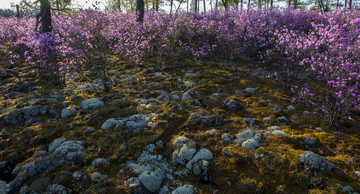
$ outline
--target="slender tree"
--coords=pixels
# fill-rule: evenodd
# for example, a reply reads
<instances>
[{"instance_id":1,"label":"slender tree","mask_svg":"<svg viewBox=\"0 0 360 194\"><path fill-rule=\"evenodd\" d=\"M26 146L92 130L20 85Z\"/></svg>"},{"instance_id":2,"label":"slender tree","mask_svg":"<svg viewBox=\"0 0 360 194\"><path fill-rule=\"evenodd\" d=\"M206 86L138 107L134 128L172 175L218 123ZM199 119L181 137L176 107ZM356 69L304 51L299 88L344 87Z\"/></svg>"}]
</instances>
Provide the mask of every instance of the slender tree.
<instances>
[{"instance_id":1,"label":"slender tree","mask_svg":"<svg viewBox=\"0 0 360 194\"><path fill-rule=\"evenodd\" d=\"M205 14L206 12L206 4L205 0L203 0L204 12Z\"/></svg>"},{"instance_id":2,"label":"slender tree","mask_svg":"<svg viewBox=\"0 0 360 194\"><path fill-rule=\"evenodd\" d=\"M137 16L136 21L140 23L144 22L143 21L144 13L144 0L137 0L136 10L137 14Z\"/></svg>"}]
</instances>

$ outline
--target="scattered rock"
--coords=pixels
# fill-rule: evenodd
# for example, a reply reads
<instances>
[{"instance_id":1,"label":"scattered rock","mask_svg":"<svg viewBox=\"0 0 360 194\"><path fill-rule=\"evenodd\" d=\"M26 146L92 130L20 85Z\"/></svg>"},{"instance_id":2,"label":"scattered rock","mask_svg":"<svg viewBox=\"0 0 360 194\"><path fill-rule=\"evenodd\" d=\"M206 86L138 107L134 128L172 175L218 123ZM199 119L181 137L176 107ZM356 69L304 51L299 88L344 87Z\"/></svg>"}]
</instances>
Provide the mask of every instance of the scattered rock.
<instances>
[{"instance_id":1,"label":"scattered rock","mask_svg":"<svg viewBox=\"0 0 360 194\"><path fill-rule=\"evenodd\" d=\"M222 134L221 138L225 141L230 142L232 142L232 139L229 133L226 133Z\"/></svg>"},{"instance_id":2,"label":"scattered rock","mask_svg":"<svg viewBox=\"0 0 360 194\"><path fill-rule=\"evenodd\" d=\"M93 127L87 127L86 130L91 132L95 131L95 128Z\"/></svg>"},{"instance_id":3,"label":"scattered rock","mask_svg":"<svg viewBox=\"0 0 360 194\"><path fill-rule=\"evenodd\" d=\"M291 105L287 107L288 110L293 111L295 110L295 107Z\"/></svg>"},{"instance_id":4,"label":"scattered rock","mask_svg":"<svg viewBox=\"0 0 360 194\"><path fill-rule=\"evenodd\" d=\"M212 130L208 130L204 133L211 134L217 134L217 130L215 129L210 129Z\"/></svg>"},{"instance_id":5,"label":"scattered rock","mask_svg":"<svg viewBox=\"0 0 360 194\"><path fill-rule=\"evenodd\" d=\"M194 163L202 159L207 160L211 160L213 157L212 152L210 150L203 148L199 150L195 155L186 165L187 168L191 170L192 170L192 167Z\"/></svg>"},{"instance_id":6,"label":"scattered rock","mask_svg":"<svg viewBox=\"0 0 360 194\"><path fill-rule=\"evenodd\" d=\"M224 120L224 118L223 117L219 115L209 116L202 116L194 114L191 114L190 119L195 121L197 125L208 126L212 127L217 126L223 124Z\"/></svg>"},{"instance_id":7,"label":"scattered rock","mask_svg":"<svg viewBox=\"0 0 360 194\"><path fill-rule=\"evenodd\" d=\"M86 180L86 174L78 171L77 171L73 173L72 176L73 178L79 181L84 180Z\"/></svg>"},{"instance_id":8,"label":"scattered rock","mask_svg":"<svg viewBox=\"0 0 360 194\"><path fill-rule=\"evenodd\" d=\"M250 118L246 118L242 120L248 125L251 126L253 126L258 124L258 121L255 120Z\"/></svg>"},{"instance_id":9,"label":"scattered rock","mask_svg":"<svg viewBox=\"0 0 360 194\"><path fill-rule=\"evenodd\" d=\"M223 153L231 157L233 156L233 152L232 154L229 150L229 148L224 148L223 151Z\"/></svg>"},{"instance_id":10,"label":"scattered rock","mask_svg":"<svg viewBox=\"0 0 360 194\"><path fill-rule=\"evenodd\" d=\"M303 114L305 115L309 115L311 113L308 111L304 111Z\"/></svg>"},{"instance_id":11,"label":"scattered rock","mask_svg":"<svg viewBox=\"0 0 360 194\"><path fill-rule=\"evenodd\" d=\"M192 158L196 152L195 143L192 143L188 144L184 144L179 150L175 150L173 153L173 162L176 163L180 164L184 164Z\"/></svg>"},{"instance_id":12,"label":"scattered rock","mask_svg":"<svg viewBox=\"0 0 360 194\"><path fill-rule=\"evenodd\" d=\"M311 146L315 144L315 140L314 139L310 137L306 137L304 141L304 145L305 149L309 149Z\"/></svg>"},{"instance_id":13,"label":"scattered rock","mask_svg":"<svg viewBox=\"0 0 360 194\"><path fill-rule=\"evenodd\" d=\"M144 186L148 191L153 192L151 193L158 191L160 187L163 179L162 175L157 172L151 171L144 171L139 175L138 179Z\"/></svg>"},{"instance_id":14,"label":"scattered rock","mask_svg":"<svg viewBox=\"0 0 360 194\"><path fill-rule=\"evenodd\" d=\"M191 185L185 184L187 185L180 186L175 189L171 194L194 194L195 192L192 185Z\"/></svg>"},{"instance_id":15,"label":"scattered rock","mask_svg":"<svg viewBox=\"0 0 360 194\"><path fill-rule=\"evenodd\" d=\"M91 167L94 168L103 168L108 165L109 165L109 163L106 159L102 158L97 158L91 163Z\"/></svg>"},{"instance_id":16,"label":"scattered rock","mask_svg":"<svg viewBox=\"0 0 360 194\"><path fill-rule=\"evenodd\" d=\"M201 106L201 102L197 99L193 99L192 101L191 99L189 103L194 106Z\"/></svg>"},{"instance_id":17,"label":"scattered rock","mask_svg":"<svg viewBox=\"0 0 360 194\"><path fill-rule=\"evenodd\" d=\"M255 93L255 89L253 88L246 88L245 91L249 93Z\"/></svg>"},{"instance_id":18,"label":"scattered rock","mask_svg":"<svg viewBox=\"0 0 360 194\"><path fill-rule=\"evenodd\" d=\"M264 122L268 122L272 120L270 117L264 117L263 120Z\"/></svg>"},{"instance_id":19,"label":"scattered rock","mask_svg":"<svg viewBox=\"0 0 360 194\"><path fill-rule=\"evenodd\" d=\"M358 181L360 181L360 171L356 171L354 172L358 177Z\"/></svg>"},{"instance_id":20,"label":"scattered rock","mask_svg":"<svg viewBox=\"0 0 360 194\"><path fill-rule=\"evenodd\" d=\"M98 172L93 172L90 176L92 181L97 181L101 179L102 175Z\"/></svg>"},{"instance_id":21,"label":"scattered rock","mask_svg":"<svg viewBox=\"0 0 360 194\"><path fill-rule=\"evenodd\" d=\"M149 125L147 125L148 120L150 119L147 115L141 114L137 114L132 116L131 116L126 123L126 126L129 131L132 131L136 133L139 133L146 129Z\"/></svg>"},{"instance_id":22,"label":"scattered rock","mask_svg":"<svg viewBox=\"0 0 360 194\"><path fill-rule=\"evenodd\" d=\"M88 110L97 109L103 107L105 105L103 101L102 101L98 98L94 98L92 99L88 99L81 102L81 109L84 110Z\"/></svg>"},{"instance_id":23,"label":"scattered rock","mask_svg":"<svg viewBox=\"0 0 360 194\"><path fill-rule=\"evenodd\" d=\"M196 84L192 81L186 81L185 84L186 89L190 89Z\"/></svg>"},{"instance_id":24,"label":"scattered rock","mask_svg":"<svg viewBox=\"0 0 360 194\"><path fill-rule=\"evenodd\" d=\"M270 129L269 130L275 131L276 130L281 130L279 126L272 126L268 128Z\"/></svg>"},{"instance_id":25,"label":"scattered rock","mask_svg":"<svg viewBox=\"0 0 360 194\"><path fill-rule=\"evenodd\" d=\"M76 115L76 109L73 107L67 107L69 108L64 108L61 112L61 118L65 118L65 119Z\"/></svg>"},{"instance_id":26,"label":"scattered rock","mask_svg":"<svg viewBox=\"0 0 360 194\"><path fill-rule=\"evenodd\" d=\"M183 94L182 99L185 100L189 100L193 98L191 97L195 95L195 92L192 90L189 90L184 93Z\"/></svg>"},{"instance_id":27,"label":"scattered rock","mask_svg":"<svg viewBox=\"0 0 360 194\"><path fill-rule=\"evenodd\" d=\"M239 102L233 99L228 99L230 98L226 99L223 103L223 106L225 110L234 111L242 109L242 108Z\"/></svg>"},{"instance_id":28,"label":"scattered rock","mask_svg":"<svg viewBox=\"0 0 360 194\"><path fill-rule=\"evenodd\" d=\"M279 107L275 106L274 105L273 109L275 113L281 113L282 111Z\"/></svg>"},{"instance_id":29,"label":"scattered rock","mask_svg":"<svg viewBox=\"0 0 360 194\"><path fill-rule=\"evenodd\" d=\"M260 143L261 139L260 135L250 130L246 130L237 134L236 133L236 138L234 141L234 143L237 143L238 145L242 145L242 147L249 149L253 149L262 145Z\"/></svg>"},{"instance_id":30,"label":"scattered rock","mask_svg":"<svg viewBox=\"0 0 360 194\"><path fill-rule=\"evenodd\" d=\"M318 170L322 170L320 171L326 170L330 170L336 168L336 166L327 160L323 158L319 155L311 151L305 151L304 153L299 156L300 164L300 166L304 167L307 170L315 171Z\"/></svg>"},{"instance_id":31,"label":"scattered rock","mask_svg":"<svg viewBox=\"0 0 360 194\"><path fill-rule=\"evenodd\" d=\"M5 181L1 181L0 179L0 193L3 194L9 193L7 191L7 185Z\"/></svg>"},{"instance_id":32,"label":"scattered rock","mask_svg":"<svg viewBox=\"0 0 360 194\"><path fill-rule=\"evenodd\" d=\"M14 109L12 110L8 113L3 116L4 120L9 124L14 124L25 123L23 122L30 124L38 121L40 116L46 113L47 112L47 108L45 106L35 105L33 106L27 106L20 109Z\"/></svg>"},{"instance_id":33,"label":"scattered rock","mask_svg":"<svg viewBox=\"0 0 360 194\"><path fill-rule=\"evenodd\" d=\"M101 127L101 129L106 130L107 130L115 126L117 126L124 125L124 121L122 120L117 120L113 118L109 118L111 119L106 120Z\"/></svg>"},{"instance_id":34,"label":"scattered rock","mask_svg":"<svg viewBox=\"0 0 360 194\"><path fill-rule=\"evenodd\" d=\"M125 184L130 188L134 188L140 186L140 182L136 177L132 177L130 178L127 180L126 180Z\"/></svg>"},{"instance_id":35,"label":"scattered rock","mask_svg":"<svg viewBox=\"0 0 360 194\"><path fill-rule=\"evenodd\" d=\"M286 135L288 134L280 130L275 130L271 133L275 136L279 136Z\"/></svg>"},{"instance_id":36,"label":"scattered rock","mask_svg":"<svg viewBox=\"0 0 360 194\"><path fill-rule=\"evenodd\" d=\"M68 194L68 192L66 188L62 185L58 184L54 184L50 186L48 190L45 194Z\"/></svg>"},{"instance_id":37,"label":"scattered rock","mask_svg":"<svg viewBox=\"0 0 360 194\"><path fill-rule=\"evenodd\" d=\"M291 123L291 120L288 119L284 116L280 117L278 117L278 120L280 124L282 124L287 125Z\"/></svg>"}]
</instances>

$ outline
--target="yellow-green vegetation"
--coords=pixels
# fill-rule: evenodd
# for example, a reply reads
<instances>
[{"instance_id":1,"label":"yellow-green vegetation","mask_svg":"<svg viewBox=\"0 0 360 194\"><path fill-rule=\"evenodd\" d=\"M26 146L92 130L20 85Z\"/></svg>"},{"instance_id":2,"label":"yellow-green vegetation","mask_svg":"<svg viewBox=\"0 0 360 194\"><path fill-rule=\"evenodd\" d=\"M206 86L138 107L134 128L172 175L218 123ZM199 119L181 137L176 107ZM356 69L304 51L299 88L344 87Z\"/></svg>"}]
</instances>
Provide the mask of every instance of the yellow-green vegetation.
<instances>
[{"instance_id":1,"label":"yellow-green vegetation","mask_svg":"<svg viewBox=\"0 0 360 194\"><path fill-rule=\"evenodd\" d=\"M352 120L350 125L341 132L332 130L327 126L326 121L317 114L304 115L303 111L322 112L308 104L291 102L292 96L282 91L282 86L273 78L260 79L256 77L267 72L255 72L245 65L236 68L231 64L224 65L216 62L201 63L195 64L188 61L165 69L155 66L130 66L120 61L113 65L108 77L116 79L116 84L112 85L110 92L76 91L77 87L85 83L87 79L81 78L66 82L66 85L54 87L47 82L39 81L40 77L31 74L32 69L23 67L18 69L19 75L12 80L31 75L26 81L39 89L32 93L25 93L15 99L8 99L4 96L0 97L0 116L7 114L10 110L26 106L31 98L49 96L55 89L74 88L74 90L63 91L63 95L57 99L57 103L50 103L47 107L54 109L60 114L63 107L62 101L68 101L67 107L73 107L78 110L75 116L62 120L58 115L41 115L41 123L35 126L9 125L0 119L0 141L7 141L6 147L0 150L0 161L11 161L11 153L16 152L15 160L17 166L28 163L36 151L47 146L55 139L61 137L71 140L81 140L87 155L83 159L83 165L65 164L46 174L51 184L56 183L76 189L81 193L127 193L133 191L124 185L124 181L132 176L132 172L123 169L128 161L136 161L147 145L161 141L165 146L155 151L168 160L170 164L173 151L172 141L180 136L185 136L194 141L197 149L204 148L209 149L215 157L210 161L208 173L213 183L205 185L192 172L187 176L173 176L184 183L190 183L196 188L198 193L338 193L340 186L351 186L355 192L360 192L360 182L354 172L360 169L360 137L357 117ZM337 169L327 172L317 172L313 174L299 166L299 156L307 149L304 144L305 137L310 137L316 141L309 149L336 165ZM168 92L177 91L180 98L185 91L184 82L190 80L196 84L191 89L197 92L194 97L207 105L202 107L190 105L186 100L177 101L161 100L151 106L139 105L139 99L155 98L160 95L154 90L162 90ZM140 133L135 133L127 130L126 126L112 127L108 130L101 130L102 125L108 118L124 119L136 114L152 114L153 127ZM253 150L244 148L234 142L223 141L221 134L228 133L232 136L249 128L261 135L261 146ZM225 123L215 126L201 126L188 119L191 113L224 116ZM72 172L83 170L88 176L96 171L107 176L107 181L93 182L88 179L80 183L73 182ZM103 98L106 106L90 111L81 111L80 102L91 98ZM277 118L281 116L285 116L293 121L288 125L280 125L281 130L288 135L274 136L269 127L279 125ZM221 106L226 98L235 99L240 102L242 109L235 111L227 111ZM94 158L105 158L111 163L102 169L89 168ZM258 125L250 126L243 122L243 118L251 118L257 121ZM150 74L156 72L167 72L166 80ZM27 180L25 184L29 185L41 175L38 175ZM254 94L245 92L244 89L250 87L256 90ZM282 113L274 113L273 106L281 107ZM96 75L85 73L89 80L94 80ZM289 104L297 108L292 111L286 109ZM133 76L128 79L119 78L124 74ZM220 91L224 94L218 97L212 94ZM211 129L217 129L214 134L205 133ZM183 105L183 109L173 108L179 104ZM158 82L160 85L147 85L152 82ZM228 150L233 156L225 154L224 149ZM264 121L263 117L270 117L271 121ZM87 130L87 127L94 127L94 131ZM186 76L190 68L193 73ZM84 118L90 113L91 119ZM177 187L173 182L170 186ZM82 186L77 188L77 184Z\"/></svg>"}]
</instances>

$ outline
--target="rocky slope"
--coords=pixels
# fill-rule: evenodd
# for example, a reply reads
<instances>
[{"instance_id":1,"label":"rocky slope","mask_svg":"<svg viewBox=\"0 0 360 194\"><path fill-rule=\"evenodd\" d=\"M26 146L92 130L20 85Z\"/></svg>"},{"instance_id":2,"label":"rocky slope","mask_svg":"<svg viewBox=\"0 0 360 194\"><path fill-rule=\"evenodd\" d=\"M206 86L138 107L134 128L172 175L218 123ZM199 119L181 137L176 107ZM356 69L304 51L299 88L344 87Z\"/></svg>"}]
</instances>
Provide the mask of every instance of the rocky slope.
<instances>
[{"instance_id":1,"label":"rocky slope","mask_svg":"<svg viewBox=\"0 0 360 194\"><path fill-rule=\"evenodd\" d=\"M9 67L2 61L0 72L0 116L0 193L172 193L176 194L207 193L353 193L360 192L360 141L358 118L353 118L352 122L345 123L346 128L341 132L331 130L320 116L320 111L308 104L291 101L291 95L282 92L271 70L265 66L243 65L237 68L230 64L215 63L185 65L162 69L150 66L133 67L125 64L114 67L109 71L111 92L103 92L102 80L96 79L96 75L84 72L85 77L93 78L91 82L76 76L62 86L54 86L37 75L35 70L24 67Z\"/></svg>"}]
</instances>

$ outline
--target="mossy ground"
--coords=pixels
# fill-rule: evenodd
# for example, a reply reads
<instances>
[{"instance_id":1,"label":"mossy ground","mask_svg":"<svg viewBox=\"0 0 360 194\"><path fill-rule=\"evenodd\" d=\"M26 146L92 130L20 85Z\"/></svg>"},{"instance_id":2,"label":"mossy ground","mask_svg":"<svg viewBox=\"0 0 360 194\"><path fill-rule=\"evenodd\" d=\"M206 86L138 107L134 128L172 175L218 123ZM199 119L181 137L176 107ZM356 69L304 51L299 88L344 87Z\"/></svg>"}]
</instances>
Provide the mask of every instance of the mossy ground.
<instances>
[{"instance_id":1,"label":"mossy ground","mask_svg":"<svg viewBox=\"0 0 360 194\"><path fill-rule=\"evenodd\" d=\"M266 70L262 72L254 71L256 66L227 64L215 62L188 62L162 68L153 65L153 70L148 70L151 65L133 66L120 62L111 66L110 77L118 79L109 92L69 92L56 104L49 104L59 112L63 109L62 101L68 101L70 106L78 108L82 100L97 97L107 97L108 102L105 106L90 113L94 119L89 120L83 119L89 112L79 111L76 116L68 119L59 119L55 124L47 121L53 118L45 114L40 125L29 127L20 125L10 126L1 121L0 140L9 139L5 150L0 151L0 161L12 161L10 153L17 152L17 165L26 163L36 150L48 145L55 139L61 137L82 141L88 155L84 159L84 166L65 164L45 175L39 175L28 180L25 184L30 185L32 181L41 176L49 177L51 183L62 184L67 187L77 189L81 193L126 193L132 191L124 185L124 180L130 177L129 172L119 173L128 161L137 159L147 145L161 140L167 145L160 153L170 161L173 150L170 143L177 136L184 135L195 141L198 148L206 148L212 151L214 159L210 161L209 174L212 179L212 184L204 185L193 175L175 178L184 182L188 182L196 187L198 193L338 193L340 186L350 185L355 191L360 192L360 183L353 171L360 170L360 146L359 119L355 117L346 127L343 132L334 131L328 126L326 121L317 114L304 115L302 111L321 112L310 105L301 103L291 103L291 95L282 91L282 86L273 78L259 79L258 76L271 71L271 67L265 65L260 67ZM3 81L9 84L28 76L27 80L40 90L25 94L16 99L10 100L4 96L0 97L2 115L12 109L28 105L28 100L36 96L47 96L55 89L78 86L84 83L84 79L68 81L62 86L54 86L47 82L40 81L38 76L30 72L34 69L19 66L19 76ZM206 103L207 107L192 106L185 101L175 103L171 101L162 101L150 108L141 107L136 99L156 97L154 90L159 89L169 92L177 90L185 90L183 81L190 80L195 82L196 97ZM140 134L126 132L125 127L116 129L100 130L102 123L109 118L124 118L139 113L154 113L158 115L153 119L157 126ZM330 172L319 172L314 175L299 167L299 155L305 151L304 140L307 136L312 137L317 143L310 149L336 165L337 169ZM249 128L241 119L252 118L258 120L259 124L250 128L262 134L262 147L255 150L249 150L221 139L221 134L226 133L235 134ZM108 167L96 170L110 178L108 182L96 183L89 181L76 182L71 176L74 171L84 171L89 175L95 170L88 167L94 159L99 157L105 158L111 163ZM226 124L213 127L196 125L188 120L190 113L202 112L226 116ZM283 136L266 135L267 127L278 124L275 119L280 116L297 117L290 125L282 125L280 129L289 135ZM239 111L225 111L222 107L222 101L229 97L238 100L244 109ZM148 75L149 72L167 72L171 76L165 80ZM130 82L119 78L123 74L134 75ZM181 102L186 110L178 110L170 107ZM243 92L249 86L256 90L255 95ZM222 152L226 147L235 156L229 157ZM280 107L284 112L278 114L273 111L274 106ZM217 98L212 94L221 90L225 95ZM145 83L160 82L161 86L149 86ZM289 105L294 105L297 110L289 111L285 108ZM217 130L216 134L207 134L206 131L213 128ZM189 69L200 74L185 75ZM269 117L273 120L269 122L263 121L262 117ZM85 130L88 126L96 128L94 132ZM321 126L323 133L314 129ZM182 78L182 83L177 81L178 77ZM88 78L95 79L94 74Z\"/></svg>"}]
</instances>

